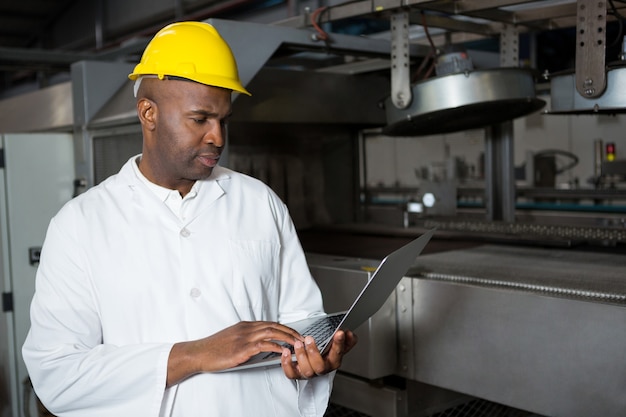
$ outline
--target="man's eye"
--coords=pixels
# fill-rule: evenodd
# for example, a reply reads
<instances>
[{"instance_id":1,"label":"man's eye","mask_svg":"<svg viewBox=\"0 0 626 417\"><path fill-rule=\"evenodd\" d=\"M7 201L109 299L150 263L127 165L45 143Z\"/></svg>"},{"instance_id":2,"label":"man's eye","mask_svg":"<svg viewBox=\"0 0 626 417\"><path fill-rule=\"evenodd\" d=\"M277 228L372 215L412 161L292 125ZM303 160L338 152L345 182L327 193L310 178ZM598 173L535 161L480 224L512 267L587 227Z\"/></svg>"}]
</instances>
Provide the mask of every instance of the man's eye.
<instances>
[{"instance_id":1,"label":"man's eye","mask_svg":"<svg viewBox=\"0 0 626 417\"><path fill-rule=\"evenodd\" d=\"M195 123L200 124L207 122L205 118L194 118L192 119Z\"/></svg>"}]
</instances>

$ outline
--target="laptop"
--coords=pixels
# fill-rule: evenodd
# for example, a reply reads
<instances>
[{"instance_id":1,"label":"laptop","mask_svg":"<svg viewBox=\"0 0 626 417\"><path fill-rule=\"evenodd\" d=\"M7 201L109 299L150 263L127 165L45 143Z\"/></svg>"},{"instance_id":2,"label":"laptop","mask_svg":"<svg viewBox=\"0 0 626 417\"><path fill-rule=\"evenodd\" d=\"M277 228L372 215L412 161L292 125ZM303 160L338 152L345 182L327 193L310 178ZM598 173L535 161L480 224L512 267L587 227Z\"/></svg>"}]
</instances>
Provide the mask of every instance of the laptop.
<instances>
[{"instance_id":1,"label":"laptop","mask_svg":"<svg viewBox=\"0 0 626 417\"><path fill-rule=\"evenodd\" d=\"M341 328L353 330L365 322L380 309L432 237L435 230L431 229L418 238L389 254L382 260L373 274L348 311L316 316L291 323L283 323L304 336L312 335L320 351L325 354L329 348L335 332ZM261 352L240 365L224 370L229 371L280 365L281 354L274 352ZM294 354L291 360L296 360Z\"/></svg>"}]
</instances>

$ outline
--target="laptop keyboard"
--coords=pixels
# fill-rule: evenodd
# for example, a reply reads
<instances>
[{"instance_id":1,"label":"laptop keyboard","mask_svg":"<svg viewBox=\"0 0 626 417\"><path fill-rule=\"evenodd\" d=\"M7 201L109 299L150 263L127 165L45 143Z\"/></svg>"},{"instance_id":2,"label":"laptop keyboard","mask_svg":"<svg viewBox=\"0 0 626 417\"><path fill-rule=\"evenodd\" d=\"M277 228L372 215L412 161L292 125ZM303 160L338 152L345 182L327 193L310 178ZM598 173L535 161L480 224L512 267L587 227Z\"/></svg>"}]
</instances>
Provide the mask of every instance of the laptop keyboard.
<instances>
[{"instance_id":1,"label":"laptop keyboard","mask_svg":"<svg viewBox=\"0 0 626 417\"><path fill-rule=\"evenodd\" d=\"M300 333L304 336L312 336L314 339L319 349L322 350L325 348L325 343L332 335L337 327L341 323L346 313L328 316L326 316L321 318L310 325ZM296 353L293 345L285 343L281 343L282 346L289 348L292 353ZM262 359L266 359L271 357L280 356L280 353L270 352ZM324 343L323 347L320 343Z\"/></svg>"},{"instance_id":2,"label":"laptop keyboard","mask_svg":"<svg viewBox=\"0 0 626 417\"><path fill-rule=\"evenodd\" d=\"M307 327L302 333L303 336L312 336L320 349L319 342L325 342L333 334L337 326L339 325L345 314L326 316Z\"/></svg>"}]
</instances>

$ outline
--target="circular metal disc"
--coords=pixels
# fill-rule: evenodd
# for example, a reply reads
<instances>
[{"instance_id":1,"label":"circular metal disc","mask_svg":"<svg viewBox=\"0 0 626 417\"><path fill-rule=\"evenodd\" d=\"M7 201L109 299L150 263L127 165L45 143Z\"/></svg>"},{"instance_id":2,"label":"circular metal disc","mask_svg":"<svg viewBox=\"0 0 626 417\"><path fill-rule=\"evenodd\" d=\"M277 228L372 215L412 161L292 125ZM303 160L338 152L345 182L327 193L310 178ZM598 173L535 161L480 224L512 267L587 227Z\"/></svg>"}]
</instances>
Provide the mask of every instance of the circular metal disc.
<instances>
[{"instance_id":1,"label":"circular metal disc","mask_svg":"<svg viewBox=\"0 0 626 417\"><path fill-rule=\"evenodd\" d=\"M626 113L626 100L624 96L624 91L626 91L626 67L622 64L619 66L609 67L607 71L607 89L602 95L596 98L590 98L581 96L576 88L576 74L572 71L565 72L552 75L550 79L551 101L551 107L548 114L593 114L602 113L611 114Z\"/></svg>"},{"instance_id":2,"label":"circular metal disc","mask_svg":"<svg viewBox=\"0 0 626 417\"><path fill-rule=\"evenodd\" d=\"M516 68L503 68L490 70L480 70L432 78L416 84L412 88L413 99L410 106L405 109L397 109L389 98L385 104L388 125L383 130L384 134L392 136L419 136L452 132L483 127L499 123L529 114L540 109L545 105L545 101L536 98L534 80L530 71Z\"/></svg>"}]
</instances>

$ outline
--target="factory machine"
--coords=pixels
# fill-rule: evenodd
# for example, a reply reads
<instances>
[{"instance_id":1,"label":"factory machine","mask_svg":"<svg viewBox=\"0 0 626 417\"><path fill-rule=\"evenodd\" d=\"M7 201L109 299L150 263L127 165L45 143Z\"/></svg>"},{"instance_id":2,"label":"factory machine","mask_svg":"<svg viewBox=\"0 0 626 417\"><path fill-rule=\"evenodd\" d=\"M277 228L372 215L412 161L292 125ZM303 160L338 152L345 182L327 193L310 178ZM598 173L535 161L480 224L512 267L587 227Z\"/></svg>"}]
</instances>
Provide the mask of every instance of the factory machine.
<instances>
[{"instance_id":1,"label":"factory machine","mask_svg":"<svg viewBox=\"0 0 626 417\"><path fill-rule=\"evenodd\" d=\"M266 181L288 205L328 311L347 309L383 256L428 229L437 228L435 236L379 312L356 331L361 340L337 374L331 405L347 414L377 417L432 416L623 416L626 411L626 289L624 161L619 158L626 105L625 56L607 57L608 25L621 20L626 6L616 1L525 1L367 0L324 7L272 25L211 19L237 56L241 78L253 97L235 97L224 164ZM141 136L132 98L132 85L126 78L134 62L79 61L72 66L72 82L56 87L54 93L72 97L71 117L40 117L72 136L75 174L73 193L79 193L110 175L141 148ZM570 72L540 73L529 63L520 62L521 40L557 28L573 28L575 63ZM385 36L357 36L340 32L347 22L384 22ZM464 46L482 38L496 41L499 53L485 55ZM23 103L0 104L17 112L39 100L35 96ZM17 117L1 121L11 131L24 131ZM140 40L125 49L139 53L147 43Z\"/></svg>"}]
</instances>

